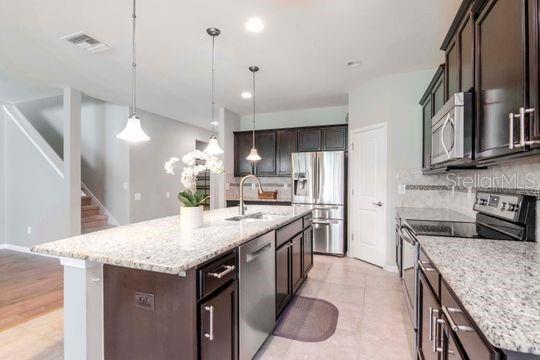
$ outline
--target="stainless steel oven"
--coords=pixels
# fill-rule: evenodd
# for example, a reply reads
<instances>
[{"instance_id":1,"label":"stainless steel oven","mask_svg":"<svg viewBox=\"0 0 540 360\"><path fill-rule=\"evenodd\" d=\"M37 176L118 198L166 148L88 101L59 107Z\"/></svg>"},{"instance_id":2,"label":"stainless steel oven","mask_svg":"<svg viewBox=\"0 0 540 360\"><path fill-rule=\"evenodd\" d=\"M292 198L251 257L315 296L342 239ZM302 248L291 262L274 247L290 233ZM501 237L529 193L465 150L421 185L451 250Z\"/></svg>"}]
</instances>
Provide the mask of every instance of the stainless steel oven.
<instances>
[{"instance_id":1,"label":"stainless steel oven","mask_svg":"<svg viewBox=\"0 0 540 360\"><path fill-rule=\"evenodd\" d=\"M435 166L441 164L455 164L471 162L473 159L473 122L474 118L473 93L457 93L448 100L432 119L431 135L432 137L431 164Z\"/></svg>"},{"instance_id":2,"label":"stainless steel oven","mask_svg":"<svg viewBox=\"0 0 540 360\"><path fill-rule=\"evenodd\" d=\"M411 230L404 225L401 225L398 232L399 238L401 257L401 274L402 288L404 295L408 316L411 322L411 326L407 329L412 353L414 359L416 352L416 337L418 326L417 301L418 299L418 271L417 266L419 255L419 245Z\"/></svg>"}]
</instances>

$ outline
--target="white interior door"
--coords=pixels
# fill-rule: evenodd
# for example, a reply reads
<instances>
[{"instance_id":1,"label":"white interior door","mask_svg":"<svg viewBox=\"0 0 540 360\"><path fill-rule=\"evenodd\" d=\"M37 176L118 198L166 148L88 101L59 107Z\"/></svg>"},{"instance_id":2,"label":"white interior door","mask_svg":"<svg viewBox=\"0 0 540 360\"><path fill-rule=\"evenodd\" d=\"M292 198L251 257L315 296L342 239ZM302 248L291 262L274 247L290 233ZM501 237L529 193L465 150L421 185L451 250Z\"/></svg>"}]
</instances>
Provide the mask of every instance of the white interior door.
<instances>
[{"instance_id":1,"label":"white interior door","mask_svg":"<svg viewBox=\"0 0 540 360\"><path fill-rule=\"evenodd\" d=\"M382 267L386 264L387 214L386 206L387 194L387 133L386 122L367 127L353 130L351 135L350 160L350 215L349 219L351 254L354 257Z\"/></svg>"}]
</instances>

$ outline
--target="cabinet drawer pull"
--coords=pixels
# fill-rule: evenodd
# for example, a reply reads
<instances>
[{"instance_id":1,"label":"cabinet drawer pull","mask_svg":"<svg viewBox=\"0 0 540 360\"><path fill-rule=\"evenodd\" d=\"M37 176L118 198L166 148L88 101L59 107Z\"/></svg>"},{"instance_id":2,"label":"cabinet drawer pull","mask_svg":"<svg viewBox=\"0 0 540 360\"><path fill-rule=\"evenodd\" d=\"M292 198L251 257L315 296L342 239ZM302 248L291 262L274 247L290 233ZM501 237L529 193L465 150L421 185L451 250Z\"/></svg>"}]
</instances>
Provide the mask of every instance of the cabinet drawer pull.
<instances>
[{"instance_id":1,"label":"cabinet drawer pull","mask_svg":"<svg viewBox=\"0 0 540 360\"><path fill-rule=\"evenodd\" d=\"M451 313L462 313L464 312L460 309L456 308L447 308L446 306L442 306L442 310L448 320L450 328L454 331L456 332L461 331L463 332L474 331L473 327L462 325L457 325L453 319L451 315Z\"/></svg>"},{"instance_id":2,"label":"cabinet drawer pull","mask_svg":"<svg viewBox=\"0 0 540 360\"><path fill-rule=\"evenodd\" d=\"M235 266L233 265L224 265L225 269L225 270L219 273L211 272L213 273L208 273L208 276L214 277L215 278L220 279L231 272L235 270Z\"/></svg>"},{"instance_id":3,"label":"cabinet drawer pull","mask_svg":"<svg viewBox=\"0 0 540 360\"><path fill-rule=\"evenodd\" d=\"M425 267L425 262L419 261L418 260L418 264L421 269L424 273L431 272L435 271L435 269L430 267Z\"/></svg>"},{"instance_id":4,"label":"cabinet drawer pull","mask_svg":"<svg viewBox=\"0 0 540 360\"><path fill-rule=\"evenodd\" d=\"M214 337L213 325L214 321L214 306L205 306L204 309L209 312L209 328L210 328L208 333L204 333L204 336L210 340L211 341L213 341Z\"/></svg>"}]
</instances>

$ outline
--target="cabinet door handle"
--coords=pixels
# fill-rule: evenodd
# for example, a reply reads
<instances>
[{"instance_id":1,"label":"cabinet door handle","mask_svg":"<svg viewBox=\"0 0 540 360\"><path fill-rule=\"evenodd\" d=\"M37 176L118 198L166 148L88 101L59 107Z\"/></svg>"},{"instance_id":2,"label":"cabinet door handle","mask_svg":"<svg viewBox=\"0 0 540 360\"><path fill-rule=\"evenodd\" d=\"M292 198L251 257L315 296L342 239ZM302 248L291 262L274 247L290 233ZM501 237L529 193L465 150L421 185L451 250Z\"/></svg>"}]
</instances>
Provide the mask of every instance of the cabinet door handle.
<instances>
[{"instance_id":1,"label":"cabinet door handle","mask_svg":"<svg viewBox=\"0 0 540 360\"><path fill-rule=\"evenodd\" d=\"M434 338L433 333L433 322L435 318L436 320L436 315L434 315L439 313L439 311L438 309L434 309L431 307L429 307L429 314L430 318L429 325L429 341L433 341Z\"/></svg>"},{"instance_id":2,"label":"cabinet door handle","mask_svg":"<svg viewBox=\"0 0 540 360\"><path fill-rule=\"evenodd\" d=\"M432 342L432 352L434 352L435 353L437 349L437 345L438 333L439 326L438 319L434 316L432 318L434 322L433 327L434 325L434 336Z\"/></svg>"},{"instance_id":3,"label":"cabinet door handle","mask_svg":"<svg viewBox=\"0 0 540 360\"><path fill-rule=\"evenodd\" d=\"M535 112L535 108L530 108L526 109L522 106L519 110L519 114L509 113L509 149L518 148L522 148L529 145L535 145L540 144L540 141L530 140L529 141L525 140L525 122L527 114L531 114ZM519 140L518 144L514 144L513 138L514 134L513 127L515 118L520 119L520 133Z\"/></svg>"},{"instance_id":4,"label":"cabinet door handle","mask_svg":"<svg viewBox=\"0 0 540 360\"><path fill-rule=\"evenodd\" d=\"M418 263L419 266L424 273L431 272L435 271L435 269L430 267L425 267L425 262L423 262L419 260Z\"/></svg>"},{"instance_id":5,"label":"cabinet door handle","mask_svg":"<svg viewBox=\"0 0 540 360\"><path fill-rule=\"evenodd\" d=\"M212 272L207 275L215 278L220 279L229 273L235 270L235 266L233 265L224 265L225 269L225 270L219 273Z\"/></svg>"},{"instance_id":6,"label":"cabinet door handle","mask_svg":"<svg viewBox=\"0 0 540 360\"><path fill-rule=\"evenodd\" d=\"M440 332L439 337L434 340L434 352L441 352L441 354L444 350L445 345L444 341L445 341L443 332L441 331L441 333ZM441 329L442 330L442 326L444 326L445 322L444 320L439 318L438 320L437 318L437 322L436 326L439 327L439 324ZM439 341L439 344L437 344L437 341Z\"/></svg>"},{"instance_id":7,"label":"cabinet door handle","mask_svg":"<svg viewBox=\"0 0 540 360\"><path fill-rule=\"evenodd\" d=\"M213 327L214 319L214 306L205 306L204 309L209 312L209 328L210 328L208 333L204 333L204 336L210 340L211 341L213 341L214 337L214 331Z\"/></svg>"},{"instance_id":8,"label":"cabinet door handle","mask_svg":"<svg viewBox=\"0 0 540 360\"><path fill-rule=\"evenodd\" d=\"M456 308L449 308L445 306L442 306L442 310L444 314L448 320L450 328L454 331L456 332L461 331L463 332L474 331L473 327L462 325L457 325L453 319L451 315L451 313L462 313L464 312L460 309Z\"/></svg>"}]
</instances>

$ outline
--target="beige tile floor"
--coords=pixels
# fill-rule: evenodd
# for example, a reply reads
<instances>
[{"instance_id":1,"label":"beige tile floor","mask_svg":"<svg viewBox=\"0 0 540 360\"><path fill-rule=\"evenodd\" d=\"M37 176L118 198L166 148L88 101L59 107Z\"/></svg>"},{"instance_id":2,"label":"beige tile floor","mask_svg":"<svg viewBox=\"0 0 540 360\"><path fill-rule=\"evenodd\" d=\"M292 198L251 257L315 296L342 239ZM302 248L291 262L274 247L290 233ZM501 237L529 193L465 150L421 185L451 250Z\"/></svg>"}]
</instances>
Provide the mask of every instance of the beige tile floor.
<instances>
[{"instance_id":1,"label":"beige tile floor","mask_svg":"<svg viewBox=\"0 0 540 360\"><path fill-rule=\"evenodd\" d=\"M320 343L307 343L271 336L256 356L257 359L306 359L403 360L411 360L405 329L408 324L402 313L404 304L399 281L397 274L384 271L379 268L354 259L316 256L314 266L300 291L300 295L324 299L334 304L340 311L336 333L332 337ZM63 310L57 310L40 317L4 331L0 333L0 359L35 360L63 360Z\"/></svg>"},{"instance_id":2,"label":"beige tile floor","mask_svg":"<svg viewBox=\"0 0 540 360\"><path fill-rule=\"evenodd\" d=\"M340 258L316 256L314 266L300 291L300 295L323 299L332 303L339 309L339 317L336 332L327 340L317 343L306 343L273 336L268 339L256 356L256 359L322 359L387 360L410 360L411 356L405 326L409 326L408 319L404 317L404 303L398 274L387 272L377 267L352 258Z\"/></svg>"}]
</instances>

